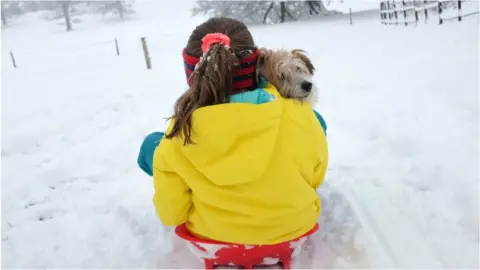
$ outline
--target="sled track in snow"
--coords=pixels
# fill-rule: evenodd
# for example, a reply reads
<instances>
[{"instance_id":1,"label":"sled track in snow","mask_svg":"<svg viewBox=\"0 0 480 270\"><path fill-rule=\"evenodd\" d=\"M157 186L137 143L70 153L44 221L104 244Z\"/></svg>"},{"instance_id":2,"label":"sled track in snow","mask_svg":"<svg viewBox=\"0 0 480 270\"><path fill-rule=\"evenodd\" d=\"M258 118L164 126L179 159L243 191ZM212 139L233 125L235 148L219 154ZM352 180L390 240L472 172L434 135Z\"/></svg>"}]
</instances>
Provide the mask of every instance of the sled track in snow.
<instances>
[{"instance_id":1,"label":"sled track in snow","mask_svg":"<svg viewBox=\"0 0 480 270\"><path fill-rule=\"evenodd\" d=\"M374 263L379 265L374 267L385 268L395 268L399 265L397 256L393 250L387 239L382 232L380 227L362 202L354 193L346 189L339 193L343 194L355 213L365 232L367 236L368 241L373 242L373 248L375 248L375 253L380 253L382 256L374 256L381 260Z\"/></svg>"}]
</instances>

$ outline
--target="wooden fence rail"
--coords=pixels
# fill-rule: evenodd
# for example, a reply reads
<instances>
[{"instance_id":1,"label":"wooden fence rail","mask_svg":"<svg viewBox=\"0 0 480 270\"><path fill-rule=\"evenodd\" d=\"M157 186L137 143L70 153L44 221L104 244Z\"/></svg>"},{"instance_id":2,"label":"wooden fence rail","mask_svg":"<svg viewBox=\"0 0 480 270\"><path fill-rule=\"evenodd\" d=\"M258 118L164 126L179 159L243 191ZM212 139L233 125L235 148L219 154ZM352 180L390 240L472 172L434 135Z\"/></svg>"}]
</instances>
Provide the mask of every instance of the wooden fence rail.
<instances>
[{"instance_id":1,"label":"wooden fence rail","mask_svg":"<svg viewBox=\"0 0 480 270\"><path fill-rule=\"evenodd\" d=\"M474 12L464 13L462 9L464 2L472 2L472 0L468 1L464 0L450 0L448 1L442 0L404 1L394 1L380 1L380 11L381 23L387 25L397 25L402 24L406 26L410 24L418 24L422 15L424 18L424 22L427 23L430 18L435 18L431 15L438 15L438 24L443 24L443 22L453 20L462 21L462 18L480 13L478 11ZM444 13L448 7L449 10L456 9L457 11L457 16L445 17ZM399 14L403 14L403 20L401 23L399 19Z\"/></svg>"}]
</instances>

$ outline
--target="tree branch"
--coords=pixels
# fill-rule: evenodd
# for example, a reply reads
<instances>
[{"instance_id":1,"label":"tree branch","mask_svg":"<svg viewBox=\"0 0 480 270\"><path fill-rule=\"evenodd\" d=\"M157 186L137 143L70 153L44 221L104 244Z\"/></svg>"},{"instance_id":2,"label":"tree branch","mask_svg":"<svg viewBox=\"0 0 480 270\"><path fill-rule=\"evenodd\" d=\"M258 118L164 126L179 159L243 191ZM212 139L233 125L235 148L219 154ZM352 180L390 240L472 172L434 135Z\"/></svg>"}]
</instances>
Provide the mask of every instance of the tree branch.
<instances>
[{"instance_id":1,"label":"tree branch","mask_svg":"<svg viewBox=\"0 0 480 270\"><path fill-rule=\"evenodd\" d=\"M285 7L285 13L291 18L296 21L297 19L293 17L286 6Z\"/></svg>"},{"instance_id":2,"label":"tree branch","mask_svg":"<svg viewBox=\"0 0 480 270\"><path fill-rule=\"evenodd\" d=\"M312 13L314 12L315 14L319 14L316 9L314 5L313 1L307 1L307 2L309 6L310 15L314 14Z\"/></svg>"},{"instance_id":3,"label":"tree branch","mask_svg":"<svg viewBox=\"0 0 480 270\"><path fill-rule=\"evenodd\" d=\"M272 2L267 10L264 15L263 21L264 25L266 22L266 18L267 20L268 15L272 9L274 5L274 2Z\"/></svg>"}]
</instances>

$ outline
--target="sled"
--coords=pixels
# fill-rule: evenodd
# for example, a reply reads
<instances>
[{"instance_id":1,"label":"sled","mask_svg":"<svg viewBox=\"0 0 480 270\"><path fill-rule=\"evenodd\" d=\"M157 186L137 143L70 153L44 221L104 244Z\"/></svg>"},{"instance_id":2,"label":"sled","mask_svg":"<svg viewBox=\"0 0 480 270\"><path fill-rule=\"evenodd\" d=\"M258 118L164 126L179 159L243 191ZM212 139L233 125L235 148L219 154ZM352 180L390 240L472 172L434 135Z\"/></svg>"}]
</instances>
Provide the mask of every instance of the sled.
<instances>
[{"instance_id":1,"label":"sled","mask_svg":"<svg viewBox=\"0 0 480 270\"><path fill-rule=\"evenodd\" d=\"M204 262L205 269L228 268L254 269L255 268L268 268L273 265L280 265L284 269L290 269L292 258L296 256L301 250L304 243L309 236L318 231L319 227L318 222L311 230L300 237L291 241L270 245L248 245L227 243L212 240L200 239L191 234L185 224L176 227L175 232L177 236L186 241L191 252L197 257Z\"/></svg>"}]
</instances>

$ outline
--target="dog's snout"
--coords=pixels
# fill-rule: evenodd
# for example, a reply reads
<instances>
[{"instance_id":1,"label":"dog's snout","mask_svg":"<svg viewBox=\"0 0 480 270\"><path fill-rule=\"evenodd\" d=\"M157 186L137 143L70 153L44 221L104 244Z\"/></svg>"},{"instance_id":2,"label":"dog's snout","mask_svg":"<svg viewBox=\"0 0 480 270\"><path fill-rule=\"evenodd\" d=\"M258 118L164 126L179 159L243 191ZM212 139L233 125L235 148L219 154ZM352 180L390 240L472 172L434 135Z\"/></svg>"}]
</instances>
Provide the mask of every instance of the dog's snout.
<instances>
[{"instance_id":1,"label":"dog's snout","mask_svg":"<svg viewBox=\"0 0 480 270\"><path fill-rule=\"evenodd\" d=\"M309 92L312 90L312 83L307 81L303 81L305 82L302 82L301 86L302 90Z\"/></svg>"}]
</instances>

